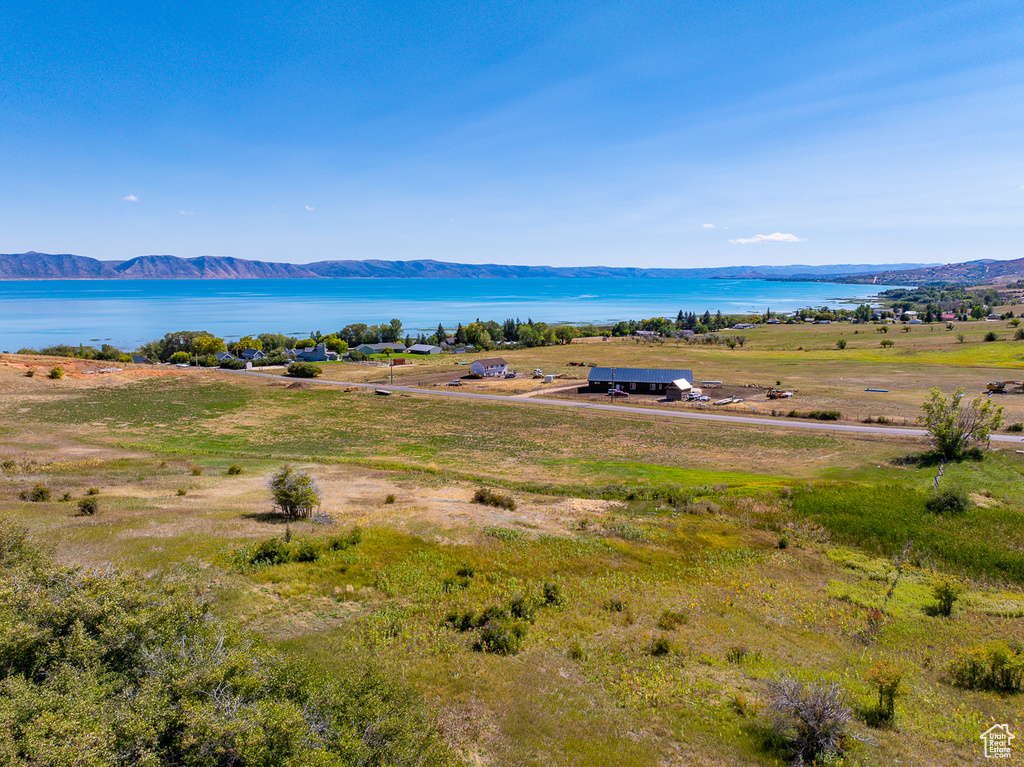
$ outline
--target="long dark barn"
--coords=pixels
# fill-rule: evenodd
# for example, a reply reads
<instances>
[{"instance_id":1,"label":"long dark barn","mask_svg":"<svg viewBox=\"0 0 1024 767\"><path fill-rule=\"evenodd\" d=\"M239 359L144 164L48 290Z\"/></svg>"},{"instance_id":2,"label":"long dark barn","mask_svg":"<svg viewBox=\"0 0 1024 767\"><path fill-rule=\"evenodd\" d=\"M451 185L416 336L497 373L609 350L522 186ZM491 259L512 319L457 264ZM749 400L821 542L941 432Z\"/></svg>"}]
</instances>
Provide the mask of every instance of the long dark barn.
<instances>
[{"instance_id":1,"label":"long dark barn","mask_svg":"<svg viewBox=\"0 0 1024 767\"><path fill-rule=\"evenodd\" d=\"M588 390L608 392L613 387L629 392L657 394L665 392L670 383L679 379L685 379L692 384L693 376L692 370L666 369L593 367L590 371L588 378Z\"/></svg>"}]
</instances>

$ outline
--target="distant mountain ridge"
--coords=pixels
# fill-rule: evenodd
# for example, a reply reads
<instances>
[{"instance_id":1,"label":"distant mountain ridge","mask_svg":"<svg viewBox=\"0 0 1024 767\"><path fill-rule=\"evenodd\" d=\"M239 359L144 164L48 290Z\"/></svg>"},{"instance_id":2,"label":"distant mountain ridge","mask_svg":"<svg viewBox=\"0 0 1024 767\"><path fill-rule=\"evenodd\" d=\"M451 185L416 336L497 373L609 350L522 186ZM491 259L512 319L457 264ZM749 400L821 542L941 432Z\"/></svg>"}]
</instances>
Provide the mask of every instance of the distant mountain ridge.
<instances>
[{"instance_id":1,"label":"distant mountain ridge","mask_svg":"<svg viewBox=\"0 0 1024 767\"><path fill-rule=\"evenodd\" d=\"M917 268L912 268L908 265L897 269L879 270L873 273L853 275L835 280L850 283L864 283L918 285L925 283L940 282L967 285L1003 285L1024 280L1024 258L1001 261L989 259Z\"/></svg>"},{"instance_id":2,"label":"distant mountain ridge","mask_svg":"<svg viewBox=\"0 0 1024 767\"><path fill-rule=\"evenodd\" d=\"M677 269L591 266L569 267L451 263L432 260L391 261L377 260L337 260L298 264L258 261L226 256L203 256L187 259L169 255L146 255L123 261L104 261L72 254L50 254L30 252L19 254L0 254L0 280L157 279L303 279L405 278L686 278L759 279L835 279L838 274L859 275L883 273L905 273L937 264L739 266Z\"/></svg>"}]
</instances>

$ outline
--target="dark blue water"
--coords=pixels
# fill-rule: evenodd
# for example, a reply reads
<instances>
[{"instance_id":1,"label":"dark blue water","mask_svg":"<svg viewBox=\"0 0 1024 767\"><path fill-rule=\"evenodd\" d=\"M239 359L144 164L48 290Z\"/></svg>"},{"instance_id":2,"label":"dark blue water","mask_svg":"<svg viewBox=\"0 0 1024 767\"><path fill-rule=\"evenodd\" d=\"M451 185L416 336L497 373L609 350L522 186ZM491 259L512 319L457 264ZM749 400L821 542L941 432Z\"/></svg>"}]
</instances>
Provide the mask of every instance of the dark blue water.
<instances>
[{"instance_id":1,"label":"dark blue water","mask_svg":"<svg viewBox=\"0 0 1024 767\"><path fill-rule=\"evenodd\" d=\"M38 348L62 343L96 345L106 342L127 350L178 330L206 330L226 338L271 331L306 337L312 330L335 331L350 323L378 324L397 317L411 335L435 330L439 322L447 328L481 319L501 321L509 317L548 322L607 322L663 316L674 318L678 311L737 313L779 311L863 301L887 286L697 279L540 278L534 279L159 280L105 281L0 281L0 349Z\"/></svg>"}]
</instances>

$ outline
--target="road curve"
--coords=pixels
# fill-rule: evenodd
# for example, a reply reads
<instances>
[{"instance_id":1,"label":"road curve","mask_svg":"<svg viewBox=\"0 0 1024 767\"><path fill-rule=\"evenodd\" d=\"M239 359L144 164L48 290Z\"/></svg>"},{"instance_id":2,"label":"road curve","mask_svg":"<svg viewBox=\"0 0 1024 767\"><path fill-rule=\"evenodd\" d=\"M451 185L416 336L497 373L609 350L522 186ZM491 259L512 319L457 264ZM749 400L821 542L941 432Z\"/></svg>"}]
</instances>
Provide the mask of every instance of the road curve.
<instances>
[{"instance_id":1,"label":"road curve","mask_svg":"<svg viewBox=\"0 0 1024 767\"><path fill-rule=\"evenodd\" d=\"M674 418L807 430L889 436L922 437L927 435L927 430L920 429L791 420L776 418L764 418L684 411L665 411L649 408L545 398L472 393L442 389L434 390L382 384L372 384L316 379L300 379L305 383L390 391L400 393L506 403L531 406L548 406L605 411L621 414L636 415L660 418ZM993 434L990 439L995 442L1016 443L1024 445L1024 439L1017 436ZM290 380L279 375L249 371L231 371L246 376L263 377L281 381Z\"/></svg>"}]
</instances>

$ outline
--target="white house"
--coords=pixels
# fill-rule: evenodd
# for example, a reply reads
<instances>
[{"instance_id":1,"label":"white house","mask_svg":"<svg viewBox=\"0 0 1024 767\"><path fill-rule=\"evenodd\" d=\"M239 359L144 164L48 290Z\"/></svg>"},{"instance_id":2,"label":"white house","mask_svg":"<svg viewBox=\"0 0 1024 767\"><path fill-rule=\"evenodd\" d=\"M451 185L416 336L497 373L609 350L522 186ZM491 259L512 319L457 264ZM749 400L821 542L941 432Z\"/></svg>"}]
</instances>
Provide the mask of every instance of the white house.
<instances>
[{"instance_id":1,"label":"white house","mask_svg":"<svg viewBox=\"0 0 1024 767\"><path fill-rule=\"evenodd\" d=\"M503 376L507 371L507 363L503 358L476 359L471 363L470 368L471 373L486 377Z\"/></svg>"}]
</instances>

